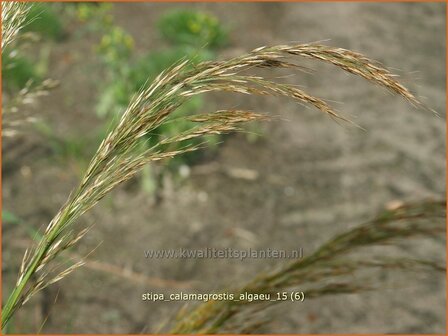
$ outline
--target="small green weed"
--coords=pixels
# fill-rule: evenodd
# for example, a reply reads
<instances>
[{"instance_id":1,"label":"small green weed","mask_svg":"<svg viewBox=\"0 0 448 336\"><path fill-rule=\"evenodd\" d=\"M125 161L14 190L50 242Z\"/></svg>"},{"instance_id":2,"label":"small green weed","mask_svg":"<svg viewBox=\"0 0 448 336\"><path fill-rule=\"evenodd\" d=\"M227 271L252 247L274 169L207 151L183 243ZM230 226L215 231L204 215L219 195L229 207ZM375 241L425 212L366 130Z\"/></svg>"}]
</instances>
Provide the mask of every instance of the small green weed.
<instances>
[{"instance_id":1,"label":"small green weed","mask_svg":"<svg viewBox=\"0 0 448 336\"><path fill-rule=\"evenodd\" d=\"M162 17L159 21L157 26L162 37L163 37L168 41L176 45L186 45L198 48L206 47L209 48L215 48L224 45L228 39L228 34L216 17L202 12L190 10L173 10Z\"/></svg>"}]
</instances>

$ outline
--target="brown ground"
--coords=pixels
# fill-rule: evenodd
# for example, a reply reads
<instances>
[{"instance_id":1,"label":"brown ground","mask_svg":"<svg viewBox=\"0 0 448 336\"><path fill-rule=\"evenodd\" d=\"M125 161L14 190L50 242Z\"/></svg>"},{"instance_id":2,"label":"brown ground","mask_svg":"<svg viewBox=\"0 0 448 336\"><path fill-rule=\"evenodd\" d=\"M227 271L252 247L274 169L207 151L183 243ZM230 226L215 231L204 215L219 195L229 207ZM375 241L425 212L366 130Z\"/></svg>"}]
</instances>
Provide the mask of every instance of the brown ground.
<instances>
[{"instance_id":1,"label":"brown ground","mask_svg":"<svg viewBox=\"0 0 448 336\"><path fill-rule=\"evenodd\" d=\"M160 45L160 39L151 28L159 15L173 6L186 6L204 9L216 15L232 29L230 45L221 52L220 57L236 55L259 46L296 41L306 42L330 39L329 44L359 51L397 70L406 84L441 114L440 119L427 112L414 109L401 99L331 67L314 62L315 75L299 74L286 80L299 83L316 95L335 101L339 109L368 131L341 126L314 110L306 110L286 100L226 96L210 97L210 107L236 106L275 112L284 119L264 124L262 139L250 144L243 135L228 136L216 156L192 168L192 176L178 185L169 183L164 192L164 201L156 207L136 185L121 187L82 219L82 223L97 223L75 252L82 256L102 242L90 259L118 267L121 271L142 273L151 278L175 280L179 285L192 284L194 290L205 292L241 283L276 262L222 260L208 261L181 260L149 261L143 257L143 249L186 247L280 248L291 249L301 245L307 253L336 233L368 219L387 203L396 200L416 200L428 197L443 197L445 189L445 5L433 3L417 4L343 4L274 3L260 4L193 4L183 5L140 3L136 4L117 4L114 11L117 22L133 35L138 49L144 51ZM276 321L261 332L325 333L445 333L445 282L440 275L393 275L383 271L380 291L310 300L303 304L284 304L269 311ZM35 333L50 308L51 314L43 329L43 333L126 333L155 332L161 323L173 316L179 306L172 303L156 304L140 302L140 294L145 291L166 292L176 291L168 281L165 289L149 284L140 284L120 276L84 267L35 298L17 314L14 332ZM3 207L13 212L28 224L37 227L48 222L77 183L83 163L57 160L41 138L15 141L11 151L4 147ZM61 135L75 138L88 137L100 123L93 111L101 81L101 73L91 51L92 39L78 40L72 36L52 48L50 77L61 80L62 85L40 104L42 117ZM24 250L23 241L27 236L22 226L3 226L3 253L4 291L8 293ZM221 172L236 168L250 169L259 173L255 182L238 179ZM440 245L428 244L418 247L423 256L444 258Z\"/></svg>"}]
</instances>

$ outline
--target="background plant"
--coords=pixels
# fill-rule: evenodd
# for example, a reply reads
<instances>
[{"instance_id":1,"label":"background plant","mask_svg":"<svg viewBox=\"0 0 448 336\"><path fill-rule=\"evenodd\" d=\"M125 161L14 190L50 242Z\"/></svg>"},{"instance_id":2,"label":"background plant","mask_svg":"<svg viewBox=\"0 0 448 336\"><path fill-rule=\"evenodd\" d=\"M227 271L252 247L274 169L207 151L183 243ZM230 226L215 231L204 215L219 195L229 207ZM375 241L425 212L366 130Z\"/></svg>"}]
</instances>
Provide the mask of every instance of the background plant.
<instances>
[{"instance_id":1,"label":"background plant","mask_svg":"<svg viewBox=\"0 0 448 336\"><path fill-rule=\"evenodd\" d=\"M34 44L36 39L47 39L58 40L64 37L64 30L58 14L51 5L44 3L32 3L31 5L23 4L22 11L24 11L21 24L21 34L16 33L17 39L13 44L7 43L2 49L2 77L4 85L7 90L16 92L25 87L28 82L38 86L46 76L43 64L47 60L43 58L30 58L27 48L30 43ZM9 6L15 6L12 1ZM7 7L3 9L7 12L9 9Z\"/></svg>"},{"instance_id":2,"label":"background plant","mask_svg":"<svg viewBox=\"0 0 448 336\"><path fill-rule=\"evenodd\" d=\"M3 99L2 114L2 137L7 138L16 136L20 129L37 119L27 111L26 107L35 103L39 97L47 95L49 90L56 86L58 82L48 79L44 79L45 71L38 65L46 60L33 62L25 56L28 44L33 44L39 38L54 38L62 36L62 28L57 16L50 7L44 4L36 3L31 4L20 2L2 2L2 76L3 90L2 95ZM17 219L13 213L3 209L2 214L2 223L16 223Z\"/></svg>"},{"instance_id":3,"label":"background plant","mask_svg":"<svg viewBox=\"0 0 448 336\"><path fill-rule=\"evenodd\" d=\"M403 204L394 209L386 210L375 218L361 225L337 235L319 247L310 255L301 260L285 265L270 273L259 274L241 288L222 291L233 293L237 297L243 293L271 294L274 299L277 293L294 289L305 292L305 300L313 299L321 296L347 294L379 289L377 275L379 269L386 269L393 271L406 271L410 272L421 271L444 274L446 270L443 260L421 259L412 254L391 258L390 251L394 246L416 240L429 239L435 243L445 233L446 201L424 201L415 203ZM172 334L254 333L270 320L260 315L261 311L285 301L211 301L199 305L193 309L186 307L179 312L178 319L171 331ZM382 246L381 250L367 252L373 246Z\"/></svg>"},{"instance_id":4,"label":"background plant","mask_svg":"<svg viewBox=\"0 0 448 336\"><path fill-rule=\"evenodd\" d=\"M128 104L130 99L145 83L150 82L162 71L183 59L188 59L192 65L204 61L213 59L216 49L226 44L227 40L227 33L216 17L199 11L183 10L173 10L162 16L156 27L161 35L170 46L159 50L155 49L146 54L136 56L134 50L134 39L120 27L114 24L112 20L101 19L103 26L97 29L104 33L97 48L98 54L102 59L107 71L108 84L100 96L97 108L98 115L107 120L107 125L116 120ZM193 97L175 112L179 119L177 123L166 123L153 130L151 136L145 138L142 146L153 147L165 136L173 136L189 129L192 124L182 117L196 113L205 106L202 97ZM173 158L162 170L152 171L147 166L143 171L142 185L145 191L158 195L164 173L168 171L175 173L183 165L191 165L197 158L197 153L187 153L180 157ZM219 140L218 136L210 136L207 145L202 148L212 150ZM108 12L103 7L94 11L99 12L102 17L108 17ZM192 139L189 145L199 145L198 140ZM78 9L83 13L85 6Z\"/></svg>"},{"instance_id":5,"label":"background plant","mask_svg":"<svg viewBox=\"0 0 448 336\"><path fill-rule=\"evenodd\" d=\"M222 46L227 42L227 32L217 18L202 12L183 9L184 10L175 9L163 16L158 23L158 28L161 35L174 45L180 45L189 46L197 49L205 47L211 49Z\"/></svg>"}]
</instances>

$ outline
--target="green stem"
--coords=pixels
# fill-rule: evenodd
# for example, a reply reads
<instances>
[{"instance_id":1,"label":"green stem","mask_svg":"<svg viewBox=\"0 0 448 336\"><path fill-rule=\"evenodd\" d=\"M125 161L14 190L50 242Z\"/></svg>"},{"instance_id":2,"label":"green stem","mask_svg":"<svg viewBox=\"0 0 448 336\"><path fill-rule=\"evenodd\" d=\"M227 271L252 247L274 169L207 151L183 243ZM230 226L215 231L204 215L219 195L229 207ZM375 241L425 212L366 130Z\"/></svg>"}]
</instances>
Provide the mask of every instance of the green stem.
<instances>
[{"instance_id":1,"label":"green stem","mask_svg":"<svg viewBox=\"0 0 448 336\"><path fill-rule=\"evenodd\" d=\"M8 299L2 310L1 325L3 330L7 323L14 313L16 307L22 295L26 285L31 277L35 272L47 249L48 248L41 248L34 256L32 262L28 268L25 274L19 283L14 289L8 298Z\"/></svg>"},{"instance_id":2,"label":"green stem","mask_svg":"<svg viewBox=\"0 0 448 336\"><path fill-rule=\"evenodd\" d=\"M3 330L14 313L20 301L23 297L24 291L29 281L41 263L46 254L46 253L58 235L59 228L62 227L68 218L69 209L65 207L65 210L62 210L62 214L58 222L53 226L52 230L44 235L41 239L29 265L27 266L23 277L19 283L14 288L2 309L1 316L1 329Z\"/></svg>"}]
</instances>

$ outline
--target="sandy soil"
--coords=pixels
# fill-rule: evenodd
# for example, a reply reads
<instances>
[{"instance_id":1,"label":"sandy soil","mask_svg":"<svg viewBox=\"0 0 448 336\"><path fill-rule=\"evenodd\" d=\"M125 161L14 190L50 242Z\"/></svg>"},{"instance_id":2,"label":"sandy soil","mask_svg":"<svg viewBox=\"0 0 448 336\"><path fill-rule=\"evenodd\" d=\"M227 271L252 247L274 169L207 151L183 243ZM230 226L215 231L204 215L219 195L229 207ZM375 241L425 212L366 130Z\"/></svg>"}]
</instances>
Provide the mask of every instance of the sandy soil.
<instances>
[{"instance_id":1,"label":"sandy soil","mask_svg":"<svg viewBox=\"0 0 448 336\"><path fill-rule=\"evenodd\" d=\"M286 100L250 98L238 96L213 96L208 98L209 107L239 106L271 112L282 118L262 125L263 135L256 143L248 142L244 135L228 136L216 156L192 168L190 178L179 184L167 183L163 202L156 207L134 183L121 187L81 220L82 224L97 223L75 252L83 256L102 242L90 258L103 267L103 271L84 267L36 297L17 314L15 332L34 333L49 313L43 333L125 333L156 332L161 324L172 317L180 306L172 303L155 304L140 302L141 292L171 292L183 285L204 292L242 283L255 274L274 266L276 262L221 260L214 261L182 260L149 261L143 257L143 249L186 247L280 248L289 249L303 246L305 254L335 234L366 220L391 201L443 197L445 188L445 4L378 4L366 3L306 4L267 3L263 4L116 4L114 12L117 22L133 35L140 52L160 45L160 39L151 28L161 13L175 6L200 8L216 15L232 29L230 43L218 57L229 57L257 47L294 41L308 42L328 39L327 44L356 50L380 61L401 74L403 82L439 113L440 117L412 108L405 101L359 79L322 64L303 62L316 70L313 75L299 73L284 80L300 84L310 92L335 102L338 108L367 130L341 126L316 111L305 109ZM380 291L310 300L301 305L285 304L268 311L275 321L260 332L303 333L445 333L445 283L443 277L430 274L398 275L382 270ZM32 137L18 140L4 149L3 206L36 228L49 221L78 181L83 163L56 160L44 140ZM101 79L101 71L91 52L92 39L81 40L70 37L52 48L50 77L61 80L62 85L41 103L43 117L61 136L86 137L100 124L93 111ZM24 248L25 230L20 226L3 226L3 251L4 293L12 285ZM445 258L441 246L428 243L415 249L424 256ZM230 169L248 169L257 172L257 180L251 181L235 178L224 172ZM138 283L131 272L145 274L149 283ZM104 263L112 273L120 270L120 276L104 272ZM123 269L132 279L123 278Z\"/></svg>"}]
</instances>

